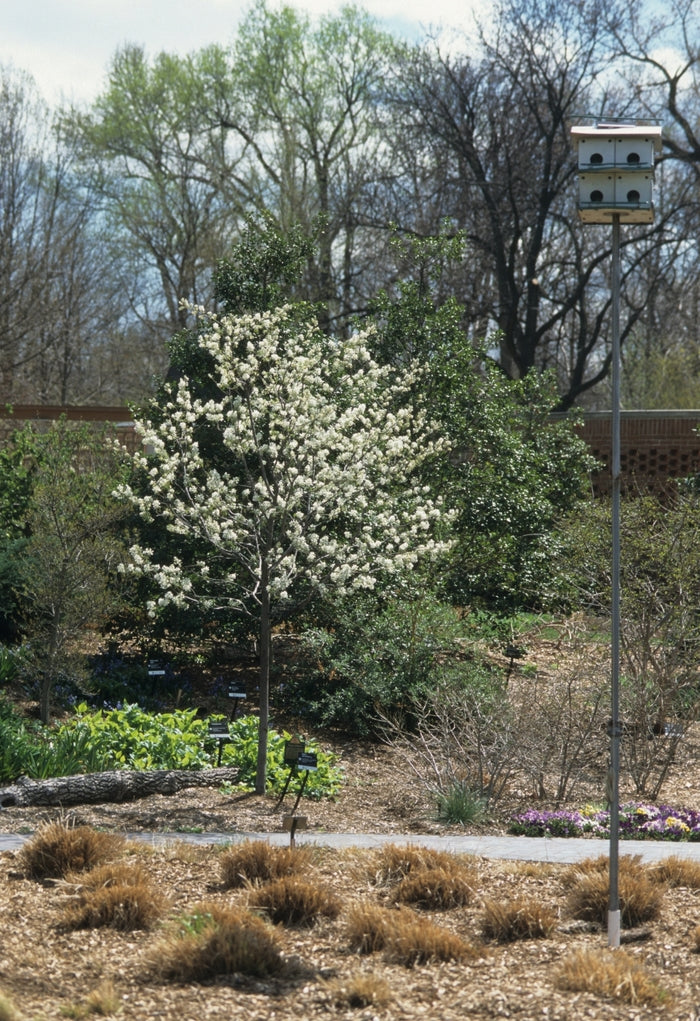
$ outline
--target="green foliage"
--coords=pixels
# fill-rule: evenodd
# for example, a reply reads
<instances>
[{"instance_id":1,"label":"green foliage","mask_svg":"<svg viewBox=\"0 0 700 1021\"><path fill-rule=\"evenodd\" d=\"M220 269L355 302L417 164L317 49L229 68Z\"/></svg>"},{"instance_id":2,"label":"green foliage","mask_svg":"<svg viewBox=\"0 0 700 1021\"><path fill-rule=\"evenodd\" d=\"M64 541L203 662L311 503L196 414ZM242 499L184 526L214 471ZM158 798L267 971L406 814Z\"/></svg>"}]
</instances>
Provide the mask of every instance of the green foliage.
<instances>
[{"instance_id":1,"label":"green foliage","mask_svg":"<svg viewBox=\"0 0 700 1021\"><path fill-rule=\"evenodd\" d=\"M416 405L428 407L449 445L449 454L431 467L427 481L455 512L454 531L457 538L446 569L445 587L456 604L509 613L519 608L545 609L563 604L567 596L551 566L559 545L555 528L562 516L576 506L585 493L586 472L594 465L584 441L575 434L575 418L552 415L560 402L553 376L532 372L519 381L510 379L493 363L484 343L478 348L464 331L464 310L455 300L439 301L435 293L438 282L461 255L462 238L445 236L419 241L408 254L419 270L419 281L400 284L395 295L381 294L371 310L377 326L376 350L381 360L401 364L416 360L428 366L427 378L411 396Z\"/></svg>"},{"instance_id":2,"label":"green foliage","mask_svg":"<svg viewBox=\"0 0 700 1021\"><path fill-rule=\"evenodd\" d=\"M98 771L109 767L109 761L91 741L87 733L75 733L62 729L58 731L47 728L34 721L26 720L7 701L0 703L0 783L11 783L21 775L36 779Z\"/></svg>"},{"instance_id":3,"label":"green foliage","mask_svg":"<svg viewBox=\"0 0 700 1021\"><path fill-rule=\"evenodd\" d=\"M178 710L168 713L152 714L133 704L120 709L91 711L85 703L78 706L74 717L57 728L48 728L20 716L9 702L0 700L0 783L12 782L20 775L41 778L122 768L136 770L181 769L205 769L216 762L218 743L208 735L208 721L197 717L196 710ZM253 787L256 769L258 730L258 717L250 716L235 721L230 727L231 743L225 746L221 764L240 769L239 787ZM318 770L310 772L305 789L305 796L316 798L333 796L339 789L341 774L333 756L309 742L307 749L318 755ZM271 731L268 748L268 765L271 790L281 792L290 771L284 762L284 747L291 734Z\"/></svg>"},{"instance_id":4,"label":"green foliage","mask_svg":"<svg viewBox=\"0 0 700 1021\"><path fill-rule=\"evenodd\" d=\"M110 764L108 768L126 768L135 770L205 768L211 765L216 743L208 737L207 721L197 718L195 709L173 711L169 713L151 714L134 704L125 706L121 709L90 711L83 702L77 709L75 717L59 729L59 734L64 733L76 739L89 741Z\"/></svg>"},{"instance_id":5,"label":"green foliage","mask_svg":"<svg viewBox=\"0 0 700 1021\"><path fill-rule=\"evenodd\" d=\"M456 782L446 791L438 794L438 817L448 823L464 825L481 821L485 811L485 799L464 782Z\"/></svg>"},{"instance_id":6,"label":"green foliage","mask_svg":"<svg viewBox=\"0 0 700 1021\"><path fill-rule=\"evenodd\" d=\"M559 549L556 527L564 515L578 505L586 492L586 472L594 464L583 441L574 434L574 419L551 417L558 401L553 379L533 373L518 381L507 379L497 367L487 362L475 373L471 353L463 350L456 355L445 350L434 366L439 413L452 442L453 456L443 463L439 484L458 515L455 527L458 539L450 564L449 591L458 602L508 612L518 608L549 609L566 602L567 593L551 564Z\"/></svg>"},{"instance_id":7,"label":"green foliage","mask_svg":"<svg viewBox=\"0 0 700 1021\"><path fill-rule=\"evenodd\" d=\"M361 596L332 602L316 609L323 619L305 627L302 636L304 651L298 671L285 674L283 696L290 710L322 725L339 727L357 735L368 735L376 729L379 716L412 717L414 700L430 689L435 683L440 655L458 652L464 629L454 609L431 592L409 594L385 601L373 596Z\"/></svg>"},{"instance_id":8,"label":"green foliage","mask_svg":"<svg viewBox=\"0 0 700 1021\"><path fill-rule=\"evenodd\" d=\"M299 224L295 224L284 234L277 226L269 213L256 218L248 218L246 229L230 254L219 263L214 279L215 296L227 311L236 314L251 312L261 312L298 299L297 286L305 265L314 251L313 239L305 234Z\"/></svg>"},{"instance_id":9,"label":"green foliage","mask_svg":"<svg viewBox=\"0 0 700 1021\"><path fill-rule=\"evenodd\" d=\"M112 495L123 471L121 454L108 444L105 434L84 426L77 426L62 419L46 432L34 435L25 430L16 435L16 446L3 462L15 471L14 495L6 505L5 535L10 535L5 550L23 540L13 589L19 596L25 634L28 639L28 662L40 687L40 712L43 723L49 722L51 689L58 674L75 674L73 646L88 625L99 630L119 603L116 581L117 568L126 553L119 533L125 512ZM21 453L23 459L20 465L12 460Z\"/></svg>"},{"instance_id":10,"label":"green foliage","mask_svg":"<svg viewBox=\"0 0 700 1021\"><path fill-rule=\"evenodd\" d=\"M258 717L250 715L234 721L230 727L231 743L225 746L221 765L237 767L240 771L239 785L248 788L254 788L257 762L259 723ZM304 750L317 753L318 769L310 772L304 790L304 796L314 799L333 796L338 792L342 776L334 755L322 751L313 742L309 742ZM284 750L286 742L293 736L288 733L269 730L267 747L267 775L269 789L277 793L281 792L289 776L289 766L284 763ZM297 790L301 778L296 782Z\"/></svg>"},{"instance_id":11,"label":"green foliage","mask_svg":"<svg viewBox=\"0 0 700 1021\"><path fill-rule=\"evenodd\" d=\"M21 613L21 596L24 590L25 574L24 554L29 535L28 513L38 468L44 459L44 440L30 424L14 431L0 450L0 639L11 640L19 633Z\"/></svg>"},{"instance_id":12,"label":"green foliage","mask_svg":"<svg viewBox=\"0 0 700 1021\"><path fill-rule=\"evenodd\" d=\"M20 677L22 666L26 653L23 647L14 647L0 646L0 687L10 684L15 681Z\"/></svg>"}]
</instances>

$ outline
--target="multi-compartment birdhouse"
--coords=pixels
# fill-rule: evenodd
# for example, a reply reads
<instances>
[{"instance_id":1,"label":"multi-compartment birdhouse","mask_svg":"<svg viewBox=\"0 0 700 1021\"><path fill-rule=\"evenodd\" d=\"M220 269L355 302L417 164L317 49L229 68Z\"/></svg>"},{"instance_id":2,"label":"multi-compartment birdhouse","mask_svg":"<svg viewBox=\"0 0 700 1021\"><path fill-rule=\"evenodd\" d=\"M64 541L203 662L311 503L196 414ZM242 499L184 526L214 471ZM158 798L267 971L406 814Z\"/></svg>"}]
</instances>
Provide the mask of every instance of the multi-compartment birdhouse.
<instances>
[{"instance_id":1,"label":"multi-compartment birdhouse","mask_svg":"<svg viewBox=\"0 0 700 1021\"><path fill-rule=\"evenodd\" d=\"M653 189L655 156L661 152L661 128L657 126L641 126L626 124L600 124L594 127L573 126L570 132L578 154L578 210L580 219L587 223L612 223L616 215L621 223L652 223L654 218Z\"/></svg>"}]
</instances>

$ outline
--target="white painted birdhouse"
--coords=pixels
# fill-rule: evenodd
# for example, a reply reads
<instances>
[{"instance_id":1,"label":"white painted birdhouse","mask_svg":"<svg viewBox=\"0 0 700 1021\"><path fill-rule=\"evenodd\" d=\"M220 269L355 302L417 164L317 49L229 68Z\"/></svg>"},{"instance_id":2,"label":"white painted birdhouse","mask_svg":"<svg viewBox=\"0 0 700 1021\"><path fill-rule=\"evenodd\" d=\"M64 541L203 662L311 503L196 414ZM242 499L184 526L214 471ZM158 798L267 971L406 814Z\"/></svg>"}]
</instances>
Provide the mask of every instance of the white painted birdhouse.
<instances>
[{"instance_id":1,"label":"white painted birdhouse","mask_svg":"<svg viewBox=\"0 0 700 1021\"><path fill-rule=\"evenodd\" d=\"M661 128L657 126L639 126L628 124L601 124L594 127L574 126L570 131L577 150L579 175L578 180L578 210L580 219L587 223L611 223L617 214L621 223L652 223L654 218L653 195L654 167L655 156L661 151Z\"/></svg>"}]
</instances>

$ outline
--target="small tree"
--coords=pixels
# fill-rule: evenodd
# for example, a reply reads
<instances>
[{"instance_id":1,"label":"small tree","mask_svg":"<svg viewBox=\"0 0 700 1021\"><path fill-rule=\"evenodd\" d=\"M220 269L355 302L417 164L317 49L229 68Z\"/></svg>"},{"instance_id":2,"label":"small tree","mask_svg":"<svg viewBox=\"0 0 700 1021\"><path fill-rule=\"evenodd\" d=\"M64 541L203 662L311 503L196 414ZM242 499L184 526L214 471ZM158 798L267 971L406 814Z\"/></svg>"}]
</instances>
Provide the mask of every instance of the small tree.
<instances>
[{"instance_id":1,"label":"small tree","mask_svg":"<svg viewBox=\"0 0 700 1021\"><path fill-rule=\"evenodd\" d=\"M37 441L38 457L32 476L32 491L25 514L29 537L22 556L23 603L26 607L26 635L30 643L32 664L40 679L40 714L42 722L49 723L52 688L57 672L68 668L74 658L76 642L88 627L99 627L120 604L116 585L118 565L124 560L126 548L119 534L119 522L125 518L125 508L114 498L113 491L120 480L119 469L122 456L105 443L105 438L86 427L75 429L63 420Z\"/></svg>"},{"instance_id":2,"label":"small tree","mask_svg":"<svg viewBox=\"0 0 700 1021\"><path fill-rule=\"evenodd\" d=\"M150 455L138 457L144 473L143 488L125 485L121 490L147 522L158 520L182 543L180 551L159 557L149 548L133 547L130 569L151 575L163 593L149 607L154 615L159 605L197 603L230 614L244 614L258 621L260 722L256 792L265 792L271 634L273 625L318 593L371 589L413 567L421 557L439 555L447 546L434 532L444 512L415 479L418 467L439 451L424 416L401 407L401 398L415 382L417 368L398 373L376 364L369 354L366 333L329 341L307 314L288 306L268 312L220 317L195 308L199 346L211 357L211 396L204 397L200 380L182 376L161 408L137 424Z\"/></svg>"}]
</instances>

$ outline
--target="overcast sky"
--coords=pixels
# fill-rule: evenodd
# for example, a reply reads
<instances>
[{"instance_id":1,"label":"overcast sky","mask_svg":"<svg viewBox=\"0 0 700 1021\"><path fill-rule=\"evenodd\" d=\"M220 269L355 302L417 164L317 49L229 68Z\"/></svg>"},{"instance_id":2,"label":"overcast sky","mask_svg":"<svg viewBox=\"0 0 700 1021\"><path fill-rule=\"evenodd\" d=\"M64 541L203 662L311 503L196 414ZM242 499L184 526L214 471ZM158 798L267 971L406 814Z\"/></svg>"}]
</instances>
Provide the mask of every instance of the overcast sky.
<instances>
[{"instance_id":1,"label":"overcast sky","mask_svg":"<svg viewBox=\"0 0 700 1021\"><path fill-rule=\"evenodd\" d=\"M0 64L11 64L32 74L45 98L53 105L62 99L76 101L90 100L100 90L111 57L117 48L125 43L142 44L152 56L160 51L186 53L214 42L225 44L233 39L238 21L251 5L241 0L0 0ZM458 30L471 28L473 22L471 12L478 2L490 7L488 0L368 0L362 6L382 21L389 30L411 37L418 37L424 29L439 26ZM341 4L320 0L291 0L292 4L313 14L329 12L338 8Z\"/></svg>"}]
</instances>

